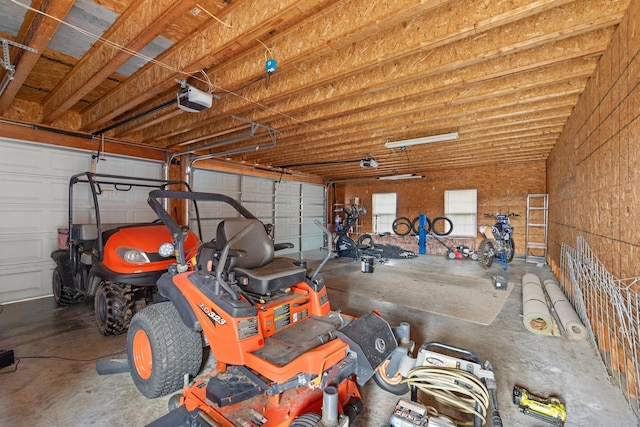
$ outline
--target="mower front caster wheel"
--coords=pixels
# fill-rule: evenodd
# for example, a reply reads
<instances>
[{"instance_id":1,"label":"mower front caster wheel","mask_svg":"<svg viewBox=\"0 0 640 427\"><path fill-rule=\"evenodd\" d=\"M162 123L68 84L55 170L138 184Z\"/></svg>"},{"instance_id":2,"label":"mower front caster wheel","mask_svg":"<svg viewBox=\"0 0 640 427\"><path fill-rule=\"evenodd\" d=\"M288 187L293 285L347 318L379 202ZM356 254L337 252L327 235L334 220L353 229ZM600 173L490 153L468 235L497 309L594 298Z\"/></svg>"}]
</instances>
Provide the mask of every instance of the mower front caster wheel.
<instances>
[{"instance_id":1,"label":"mower front caster wheel","mask_svg":"<svg viewBox=\"0 0 640 427\"><path fill-rule=\"evenodd\" d=\"M127 352L131 374L134 383L141 393L148 398L154 398L166 395L181 389L184 382L184 376L195 377L199 372L202 362L203 351L200 333L191 329L184 325L176 309L171 302L163 302L148 306L135 314L131 323L127 336Z\"/></svg>"}]
</instances>

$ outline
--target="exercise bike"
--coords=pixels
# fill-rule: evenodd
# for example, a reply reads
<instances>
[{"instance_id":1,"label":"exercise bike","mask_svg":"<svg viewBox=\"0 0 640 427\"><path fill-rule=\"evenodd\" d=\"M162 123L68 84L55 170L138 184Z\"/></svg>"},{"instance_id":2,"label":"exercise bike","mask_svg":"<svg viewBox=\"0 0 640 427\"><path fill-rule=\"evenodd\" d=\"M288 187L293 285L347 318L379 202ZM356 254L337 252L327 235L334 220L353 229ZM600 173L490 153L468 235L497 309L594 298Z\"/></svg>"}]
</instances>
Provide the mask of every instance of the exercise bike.
<instances>
[{"instance_id":1,"label":"exercise bike","mask_svg":"<svg viewBox=\"0 0 640 427\"><path fill-rule=\"evenodd\" d=\"M364 255L369 255L380 259L380 252L373 249L374 241L373 237L369 234L362 234L356 243L350 235L359 217L367 212L365 207L352 204L348 207L344 207L343 212L345 215L345 220L343 224L336 224L336 236L334 240L334 244L336 257L343 257L352 258L357 261Z\"/></svg>"}]
</instances>

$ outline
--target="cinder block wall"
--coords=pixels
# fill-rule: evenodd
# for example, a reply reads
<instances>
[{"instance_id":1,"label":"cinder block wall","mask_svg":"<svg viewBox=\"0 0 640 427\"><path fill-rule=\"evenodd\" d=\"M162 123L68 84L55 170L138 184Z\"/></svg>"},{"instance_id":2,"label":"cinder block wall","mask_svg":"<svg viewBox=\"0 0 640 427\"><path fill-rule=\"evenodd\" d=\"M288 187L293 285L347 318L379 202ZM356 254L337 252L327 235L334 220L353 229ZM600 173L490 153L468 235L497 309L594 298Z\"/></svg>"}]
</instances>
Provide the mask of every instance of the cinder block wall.
<instances>
[{"instance_id":1,"label":"cinder block wall","mask_svg":"<svg viewBox=\"0 0 640 427\"><path fill-rule=\"evenodd\" d=\"M444 190L477 189L478 205L478 224L493 224L492 218L484 218L483 213L503 211L515 212L521 215L512 220L517 254L525 254L525 219L527 194L546 193L545 176L546 167L544 161L539 162L510 164L506 162L478 167L432 171L413 171L417 174L424 175L424 179L389 181L368 181L337 184L335 198L336 203L342 203L358 196L368 211L362 219L361 231L368 234L374 231L371 212L372 193L397 192L397 217L404 216L412 219L421 214L425 214L431 219L444 214ZM481 239L476 235L474 244L462 243L472 248L476 248ZM335 199L331 191L328 196L330 203Z\"/></svg>"},{"instance_id":2,"label":"cinder block wall","mask_svg":"<svg viewBox=\"0 0 640 427\"><path fill-rule=\"evenodd\" d=\"M599 258L613 275L619 278L640 276L640 53L640 1L632 0L626 18L622 21L563 131L547 162L547 178L549 197L549 257L554 269L559 269L562 241L575 247L576 236L582 235Z\"/></svg>"}]
</instances>

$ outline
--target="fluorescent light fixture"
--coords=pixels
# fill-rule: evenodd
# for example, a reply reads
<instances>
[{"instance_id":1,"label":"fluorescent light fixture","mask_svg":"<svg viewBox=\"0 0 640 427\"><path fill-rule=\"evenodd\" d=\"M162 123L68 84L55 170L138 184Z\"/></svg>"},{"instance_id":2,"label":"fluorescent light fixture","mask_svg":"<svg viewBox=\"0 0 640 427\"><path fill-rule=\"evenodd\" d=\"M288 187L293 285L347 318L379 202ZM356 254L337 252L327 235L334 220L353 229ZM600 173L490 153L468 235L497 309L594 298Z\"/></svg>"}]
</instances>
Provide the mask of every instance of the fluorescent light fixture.
<instances>
[{"instance_id":1,"label":"fluorescent light fixture","mask_svg":"<svg viewBox=\"0 0 640 427\"><path fill-rule=\"evenodd\" d=\"M455 140L459 138L458 132L453 132L451 133L441 134L418 138L399 141L387 142L383 145L387 148L399 148L408 146L413 145L436 142Z\"/></svg>"},{"instance_id":2,"label":"fluorescent light fixture","mask_svg":"<svg viewBox=\"0 0 640 427\"><path fill-rule=\"evenodd\" d=\"M376 179L381 180L392 180L411 179L424 178L424 176L413 174L402 174L398 175L395 175L379 177Z\"/></svg>"}]
</instances>

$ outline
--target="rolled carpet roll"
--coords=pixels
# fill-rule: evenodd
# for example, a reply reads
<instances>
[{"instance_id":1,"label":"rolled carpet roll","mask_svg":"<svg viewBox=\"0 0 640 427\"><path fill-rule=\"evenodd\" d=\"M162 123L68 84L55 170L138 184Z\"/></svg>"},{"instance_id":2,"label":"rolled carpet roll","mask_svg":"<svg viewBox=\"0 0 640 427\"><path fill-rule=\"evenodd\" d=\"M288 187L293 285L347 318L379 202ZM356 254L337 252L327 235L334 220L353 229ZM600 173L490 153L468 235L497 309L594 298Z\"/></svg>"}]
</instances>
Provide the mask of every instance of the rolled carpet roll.
<instances>
[{"instance_id":1,"label":"rolled carpet roll","mask_svg":"<svg viewBox=\"0 0 640 427\"><path fill-rule=\"evenodd\" d=\"M561 326L562 330L570 340L579 340L586 339L588 335L587 330L579 318L573 307L557 283L552 280L545 280L543 285L549 297L552 306L556 313Z\"/></svg>"},{"instance_id":2,"label":"rolled carpet roll","mask_svg":"<svg viewBox=\"0 0 640 427\"><path fill-rule=\"evenodd\" d=\"M547 306L543 288L540 283L540 279L535 275L530 273L524 275L522 279L523 311L523 322L525 327L530 331L539 335L552 335L554 326L553 319Z\"/></svg>"}]
</instances>

